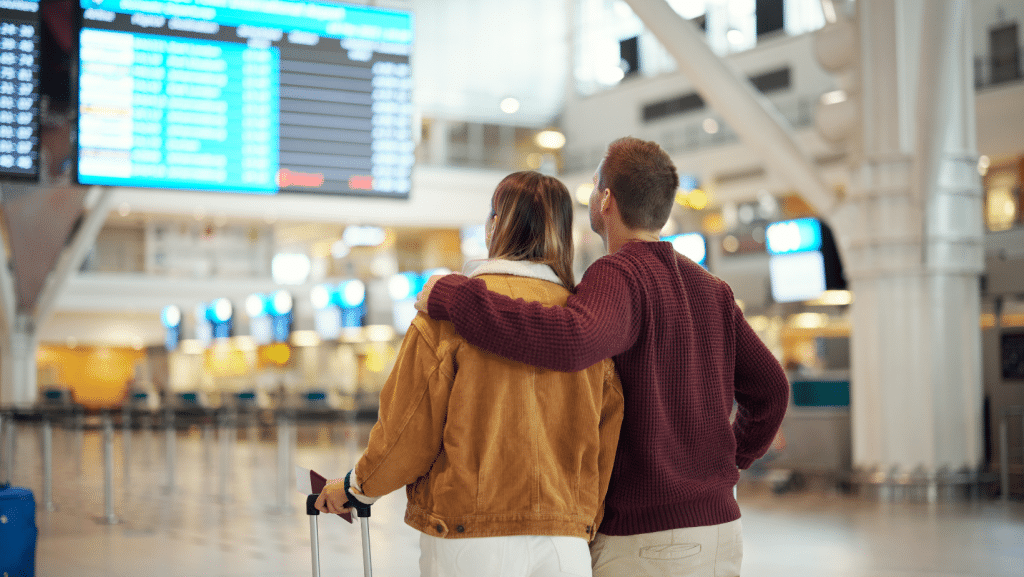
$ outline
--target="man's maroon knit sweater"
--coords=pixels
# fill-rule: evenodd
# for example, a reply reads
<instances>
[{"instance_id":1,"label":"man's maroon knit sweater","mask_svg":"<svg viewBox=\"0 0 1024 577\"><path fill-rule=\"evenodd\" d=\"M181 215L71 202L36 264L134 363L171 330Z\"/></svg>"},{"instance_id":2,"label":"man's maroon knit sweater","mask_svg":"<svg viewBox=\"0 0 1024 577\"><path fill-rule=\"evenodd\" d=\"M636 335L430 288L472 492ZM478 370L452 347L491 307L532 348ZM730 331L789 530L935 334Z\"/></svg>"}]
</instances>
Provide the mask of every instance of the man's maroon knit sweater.
<instances>
[{"instance_id":1,"label":"man's maroon knit sweater","mask_svg":"<svg viewBox=\"0 0 1024 577\"><path fill-rule=\"evenodd\" d=\"M452 274L439 280L430 294L428 307L431 318L450 321L469 343L514 360L559 371L578 371L612 355L625 393L625 413L601 531L607 535L629 535L688 527L715 525L739 519L740 511L732 492L741 470L765 453L779 428L788 403L789 386L782 368L745 320L728 285L688 259L677 254L668 242L630 242L617 252L600 259L589 268L565 307L549 307L489 292L483 281ZM735 399L737 412L733 423L729 422Z\"/></svg>"}]
</instances>

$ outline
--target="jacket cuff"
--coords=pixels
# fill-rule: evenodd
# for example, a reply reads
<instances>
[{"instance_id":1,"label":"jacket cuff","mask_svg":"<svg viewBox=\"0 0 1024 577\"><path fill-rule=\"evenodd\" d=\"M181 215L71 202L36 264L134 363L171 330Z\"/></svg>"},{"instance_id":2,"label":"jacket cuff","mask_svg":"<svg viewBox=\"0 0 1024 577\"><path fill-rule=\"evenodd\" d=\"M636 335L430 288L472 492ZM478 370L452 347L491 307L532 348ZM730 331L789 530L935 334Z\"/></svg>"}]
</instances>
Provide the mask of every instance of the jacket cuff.
<instances>
[{"instance_id":1,"label":"jacket cuff","mask_svg":"<svg viewBox=\"0 0 1024 577\"><path fill-rule=\"evenodd\" d=\"M450 317L448 311L448 305L453 300L455 291L470 278L461 275L455 274L449 274L439 279L434 285L430 293L428 300L428 314L433 320L442 321L450 321Z\"/></svg>"},{"instance_id":2,"label":"jacket cuff","mask_svg":"<svg viewBox=\"0 0 1024 577\"><path fill-rule=\"evenodd\" d=\"M370 497L363 494L355 469L352 469L349 474L350 484L350 495L363 504L367 505L371 505L377 501L380 497Z\"/></svg>"}]
</instances>

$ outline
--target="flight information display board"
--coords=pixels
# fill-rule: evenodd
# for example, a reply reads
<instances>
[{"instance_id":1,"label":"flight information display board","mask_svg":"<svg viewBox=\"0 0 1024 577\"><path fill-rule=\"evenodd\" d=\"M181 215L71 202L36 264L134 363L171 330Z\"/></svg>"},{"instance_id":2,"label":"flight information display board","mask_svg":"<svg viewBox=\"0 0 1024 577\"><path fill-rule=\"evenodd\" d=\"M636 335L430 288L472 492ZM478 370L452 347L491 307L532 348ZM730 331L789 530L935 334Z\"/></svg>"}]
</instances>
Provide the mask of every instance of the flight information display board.
<instances>
[{"instance_id":1,"label":"flight information display board","mask_svg":"<svg viewBox=\"0 0 1024 577\"><path fill-rule=\"evenodd\" d=\"M259 193L290 192L408 197L414 152L409 56L412 44L411 14L362 6L290 0L81 0L79 75L78 181L83 184Z\"/></svg>"},{"instance_id":2,"label":"flight information display board","mask_svg":"<svg viewBox=\"0 0 1024 577\"><path fill-rule=\"evenodd\" d=\"M19 0L0 0L0 176L5 177L36 179L39 175L39 64L40 23L38 2Z\"/></svg>"}]
</instances>

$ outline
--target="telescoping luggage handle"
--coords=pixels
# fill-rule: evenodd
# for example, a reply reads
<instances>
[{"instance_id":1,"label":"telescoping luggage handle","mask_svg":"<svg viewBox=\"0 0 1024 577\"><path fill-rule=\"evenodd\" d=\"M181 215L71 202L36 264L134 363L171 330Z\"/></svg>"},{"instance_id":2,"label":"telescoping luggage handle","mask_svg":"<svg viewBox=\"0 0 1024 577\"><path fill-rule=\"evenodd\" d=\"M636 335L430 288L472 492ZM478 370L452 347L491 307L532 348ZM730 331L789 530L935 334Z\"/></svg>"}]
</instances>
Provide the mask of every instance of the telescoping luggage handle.
<instances>
[{"instance_id":1,"label":"telescoping luggage handle","mask_svg":"<svg viewBox=\"0 0 1024 577\"><path fill-rule=\"evenodd\" d=\"M318 526L318 517L320 513L315 507L315 503L320 494L309 494L306 501L306 511L310 521L312 565L312 577L320 577ZM369 521L370 507L356 509L361 531L362 553L364 572L364 577L372 577L372 565L370 552ZM350 507L350 503L346 503L346 507Z\"/></svg>"}]
</instances>

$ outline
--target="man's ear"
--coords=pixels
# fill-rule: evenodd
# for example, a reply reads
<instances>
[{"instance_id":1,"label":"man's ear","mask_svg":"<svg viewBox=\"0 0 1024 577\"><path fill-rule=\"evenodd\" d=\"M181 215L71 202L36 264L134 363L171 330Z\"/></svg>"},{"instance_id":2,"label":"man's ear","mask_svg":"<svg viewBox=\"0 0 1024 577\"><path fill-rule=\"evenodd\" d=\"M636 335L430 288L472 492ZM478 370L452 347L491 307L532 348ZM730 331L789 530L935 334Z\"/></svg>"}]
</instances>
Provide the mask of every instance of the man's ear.
<instances>
[{"instance_id":1,"label":"man's ear","mask_svg":"<svg viewBox=\"0 0 1024 577\"><path fill-rule=\"evenodd\" d=\"M602 213L607 213L611 208L615 206L615 200L608 187L602 191L601 196L600 205L600 209Z\"/></svg>"}]
</instances>

